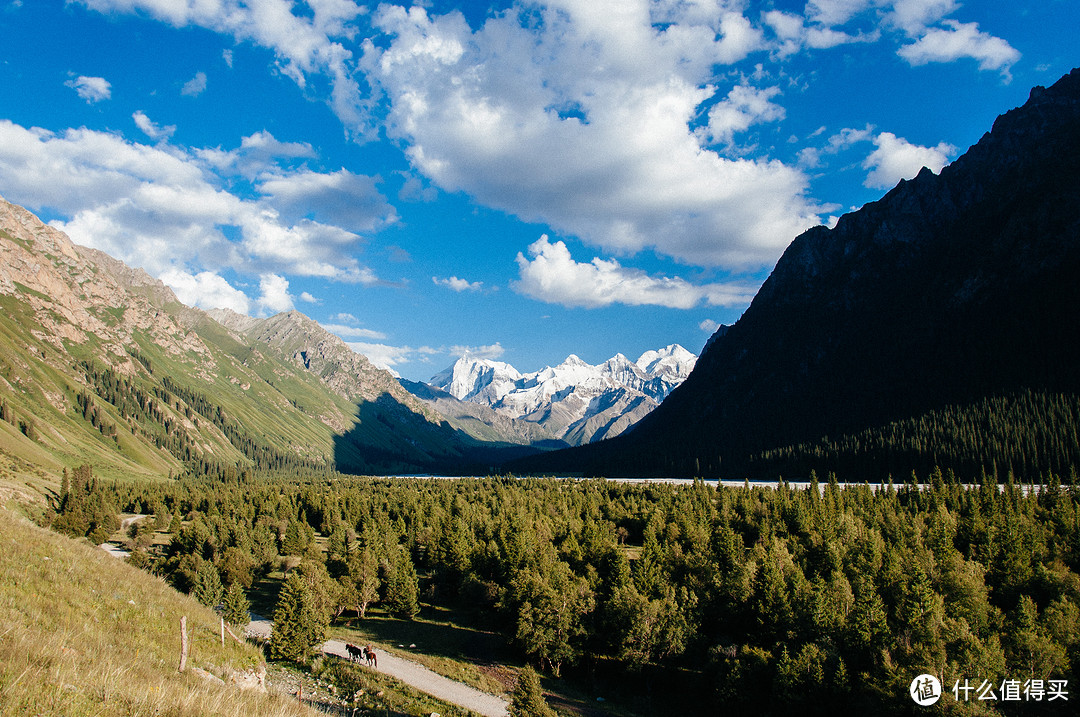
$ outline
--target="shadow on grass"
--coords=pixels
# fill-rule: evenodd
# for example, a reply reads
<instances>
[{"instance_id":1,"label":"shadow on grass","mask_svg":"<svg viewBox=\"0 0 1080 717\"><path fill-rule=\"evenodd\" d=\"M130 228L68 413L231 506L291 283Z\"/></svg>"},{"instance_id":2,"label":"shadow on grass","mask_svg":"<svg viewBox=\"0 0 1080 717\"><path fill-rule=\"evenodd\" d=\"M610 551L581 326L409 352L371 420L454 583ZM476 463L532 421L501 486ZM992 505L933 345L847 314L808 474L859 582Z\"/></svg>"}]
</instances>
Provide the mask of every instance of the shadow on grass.
<instances>
[{"instance_id":1,"label":"shadow on grass","mask_svg":"<svg viewBox=\"0 0 1080 717\"><path fill-rule=\"evenodd\" d=\"M450 611L425 605L420 615L413 621L394 618L379 610L369 610L363 621L344 615L334 623L334 627L353 630L373 641L425 654L478 664L514 661L513 656L502 635L450 622Z\"/></svg>"},{"instance_id":2,"label":"shadow on grass","mask_svg":"<svg viewBox=\"0 0 1080 717\"><path fill-rule=\"evenodd\" d=\"M272 572L265 577L255 582L247 593L251 611L268 618L272 617L273 613L278 601L283 579L281 572Z\"/></svg>"}]
</instances>

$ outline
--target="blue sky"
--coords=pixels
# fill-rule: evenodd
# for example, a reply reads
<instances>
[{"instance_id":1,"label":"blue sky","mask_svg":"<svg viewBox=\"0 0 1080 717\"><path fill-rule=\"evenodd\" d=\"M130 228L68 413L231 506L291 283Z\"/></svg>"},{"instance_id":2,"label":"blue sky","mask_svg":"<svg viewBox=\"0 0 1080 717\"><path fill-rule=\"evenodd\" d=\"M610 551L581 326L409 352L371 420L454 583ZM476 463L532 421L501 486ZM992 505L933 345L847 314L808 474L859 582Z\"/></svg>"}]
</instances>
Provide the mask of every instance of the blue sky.
<instances>
[{"instance_id":1,"label":"blue sky","mask_svg":"<svg viewBox=\"0 0 1080 717\"><path fill-rule=\"evenodd\" d=\"M717 324L735 322L784 249L799 232L878 198L901 178L951 162L990 128L996 116L1024 102L1032 86L1050 84L1080 63L1080 6L1068 0L831 0L752 2L733 0L560 0L556 2L362 4L348 0L0 0L0 196L30 208L80 243L98 247L164 280L187 303L205 308L224 306L259 317L294 308L318 320L370 358L410 379L425 380L468 350L530 371L561 362L571 352L592 363L677 342L697 353Z\"/></svg>"}]
</instances>

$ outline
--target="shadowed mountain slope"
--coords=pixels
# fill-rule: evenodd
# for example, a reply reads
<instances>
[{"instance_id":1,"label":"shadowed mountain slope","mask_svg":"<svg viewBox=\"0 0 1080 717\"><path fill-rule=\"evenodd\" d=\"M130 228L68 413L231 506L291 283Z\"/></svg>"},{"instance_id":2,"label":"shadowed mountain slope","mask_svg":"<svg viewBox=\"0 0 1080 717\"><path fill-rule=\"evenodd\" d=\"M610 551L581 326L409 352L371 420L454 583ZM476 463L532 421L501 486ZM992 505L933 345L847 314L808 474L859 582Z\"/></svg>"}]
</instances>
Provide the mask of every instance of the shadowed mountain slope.
<instances>
[{"instance_id":1,"label":"shadowed mountain slope","mask_svg":"<svg viewBox=\"0 0 1080 717\"><path fill-rule=\"evenodd\" d=\"M909 430L925 416L970 411L991 416L991 398L1015 407L1032 394L1074 406L1080 386L1080 135L1080 69L1048 88L1035 87L1025 105L998 118L992 131L937 176L926 169L879 200L841 218L835 228L816 227L795 238L741 319L710 342L687 381L626 437L514 465L515 469L610 474L742 476L808 470L815 460L769 462L766 455L796 455L788 446L828 444L826 437L876 430ZM1050 467L1059 443L1069 444L1070 427L1023 411L1016 420L1046 455L1029 457L1009 450L969 458L987 467L1000 458L1037 467ZM945 433L928 438L921 452L947 464L979 439ZM904 468L883 453L873 462L879 472ZM975 420L973 433L991 430Z\"/></svg>"}]
</instances>

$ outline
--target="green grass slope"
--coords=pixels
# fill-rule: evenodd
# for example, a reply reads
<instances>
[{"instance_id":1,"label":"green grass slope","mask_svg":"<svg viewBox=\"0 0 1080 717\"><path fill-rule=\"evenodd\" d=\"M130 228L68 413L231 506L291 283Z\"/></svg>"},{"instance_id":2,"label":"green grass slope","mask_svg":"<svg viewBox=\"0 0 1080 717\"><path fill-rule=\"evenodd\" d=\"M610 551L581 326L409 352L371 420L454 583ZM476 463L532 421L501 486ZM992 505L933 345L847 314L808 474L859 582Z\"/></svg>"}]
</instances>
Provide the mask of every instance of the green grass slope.
<instances>
[{"instance_id":1,"label":"green grass slope","mask_svg":"<svg viewBox=\"0 0 1080 717\"><path fill-rule=\"evenodd\" d=\"M227 640L223 647L219 640L218 619L212 611L167 586L162 580L127 565L97 549L36 526L4 509L0 509L0 715L314 715L286 697L220 684L195 674L194 667L224 678L262 665L262 654L254 647ZM186 673L179 673L179 619L187 615L190 651Z\"/></svg>"}]
</instances>

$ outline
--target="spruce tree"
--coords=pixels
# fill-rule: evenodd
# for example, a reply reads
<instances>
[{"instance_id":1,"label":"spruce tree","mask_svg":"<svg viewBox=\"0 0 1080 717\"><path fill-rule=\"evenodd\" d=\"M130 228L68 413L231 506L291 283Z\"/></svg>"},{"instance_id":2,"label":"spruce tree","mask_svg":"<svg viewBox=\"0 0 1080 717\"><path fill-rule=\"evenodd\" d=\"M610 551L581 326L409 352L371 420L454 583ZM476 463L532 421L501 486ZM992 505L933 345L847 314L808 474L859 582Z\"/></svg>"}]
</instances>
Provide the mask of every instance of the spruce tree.
<instances>
[{"instance_id":1,"label":"spruce tree","mask_svg":"<svg viewBox=\"0 0 1080 717\"><path fill-rule=\"evenodd\" d=\"M295 571L290 573L282 588L273 618L274 624L270 642L270 656L274 659L284 659L300 662L306 659L314 646L321 644L325 637L327 622L325 616L320 615L316 607L314 598L304 578Z\"/></svg>"},{"instance_id":2,"label":"spruce tree","mask_svg":"<svg viewBox=\"0 0 1080 717\"><path fill-rule=\"evenodd\" d=\"M234 581L224 597L222 617L229 623L241 629L245 628L250 621L249 609L250 603L245 594L243 587L239 581Z\"/></svg>"},{"instance_id":3,"label":"spruce tree","mask_svg":"<svg viewBox=\"0 0 1080 717\"><path fill-rule=\"evenodd\" d=\"M557 713L549 706L543 696L539 677L534 669L527 664L521 671L513 692L511 704L508 711L509 717L557 717Z\"/></svg>"},{"instance_id":4,"label":"spruce tree","mask_svg":"<svg viewBox=\"0 0 1080 717\"><path fill-rule=\"evenodd\" d=\"M224 591L217 568L210 562L205 562L197 569L191 595L205 605L213 607L220 602Z\"/></svg>"},{"instance_id":5,"label":"spruce tree","mask_svg":"<svg viewBox=\"0 0 1080 717\"><path fill-rule=\"evenodd\" d=\"M386 601L387 609L397 617L412 620L420 611L418 598L419 588L417 575L411 559L404 549L400 549L398 556L391 568L391 573L387 584Z\"/></svg>"}]
</instances>

